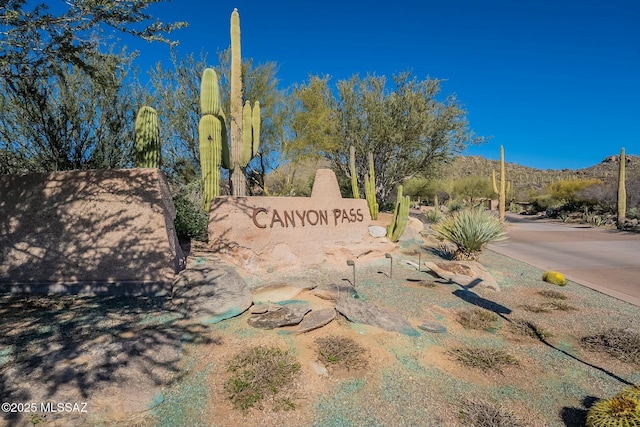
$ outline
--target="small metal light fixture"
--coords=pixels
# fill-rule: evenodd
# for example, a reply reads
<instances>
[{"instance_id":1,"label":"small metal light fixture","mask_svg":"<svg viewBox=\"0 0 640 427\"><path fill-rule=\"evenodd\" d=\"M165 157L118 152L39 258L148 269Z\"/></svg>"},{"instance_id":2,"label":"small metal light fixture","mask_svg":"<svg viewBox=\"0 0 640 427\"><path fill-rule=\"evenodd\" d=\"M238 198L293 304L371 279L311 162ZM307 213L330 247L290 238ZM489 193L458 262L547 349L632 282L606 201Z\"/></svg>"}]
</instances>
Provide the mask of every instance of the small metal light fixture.
<instances>
[{"instance_id":1,"label":"small metal light fixture","mask_svg":"<svg viewBox=\"0 0 640 427\"><path fill-rule=\"evenodd\" d=\"M393 264L393 258L391 254L389 253L385 253L385 258L391 259L390 260L390 271L389 278L392 278Z\"/></svg>"},{"instance_id":2,"label":"small metal light fixture","mask_svg":"<svg viewBox=\"0 0 640 427\"><path fill-rule=\"evenodd\" d=\"M352 266L353 268L353 286L355 289L356 283L356 277L355 266L355 262L352 260L347 260L347 262L346 262L348 266Z\"/></svg>"}]
</instances>

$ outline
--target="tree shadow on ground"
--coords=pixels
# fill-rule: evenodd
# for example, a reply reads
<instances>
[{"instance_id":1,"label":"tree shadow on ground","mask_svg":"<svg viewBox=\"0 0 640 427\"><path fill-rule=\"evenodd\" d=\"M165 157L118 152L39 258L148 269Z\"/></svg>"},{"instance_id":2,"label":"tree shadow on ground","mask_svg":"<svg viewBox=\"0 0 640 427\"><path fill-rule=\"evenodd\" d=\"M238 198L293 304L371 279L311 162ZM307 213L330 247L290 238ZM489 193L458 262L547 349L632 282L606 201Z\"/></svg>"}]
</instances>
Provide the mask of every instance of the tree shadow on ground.
<instances>
[{"instance_id":1,"label":"tree shadow on ground","mask_svg":"<svg viewBox=\"0 0 640 427\"><path fill-rule=\"evenodd\" d=\"M583 407L582 408L570 407L564 407L561 411L560 415L563 422L566 427L582 427L586 425L586 421L587 415L589 409L593 404L599 400L597 397L592 396L588 396L583 399L582 403Z\"/></svg>"},{"instance_id":2,"label":"tree shadow on ground","mask_svg":"<svg viewBox=\"0 0 640 427\"><path fill-rule=\"evenodd\" d=\"M0 349L9 356L0 362L0 402L88 401L102 394L110 387L121 387L144 401L144 393L153 393L178 381L185 375L180 368L184 344L192 343L220 344L217 338L212 338L204 326L182 322L183 315L175 310L169 298L157 297L103 297L9 295L0 297ZM19 414L10 413L7 419L10 426L21 425Z\"/></svg>"}]
</instances>

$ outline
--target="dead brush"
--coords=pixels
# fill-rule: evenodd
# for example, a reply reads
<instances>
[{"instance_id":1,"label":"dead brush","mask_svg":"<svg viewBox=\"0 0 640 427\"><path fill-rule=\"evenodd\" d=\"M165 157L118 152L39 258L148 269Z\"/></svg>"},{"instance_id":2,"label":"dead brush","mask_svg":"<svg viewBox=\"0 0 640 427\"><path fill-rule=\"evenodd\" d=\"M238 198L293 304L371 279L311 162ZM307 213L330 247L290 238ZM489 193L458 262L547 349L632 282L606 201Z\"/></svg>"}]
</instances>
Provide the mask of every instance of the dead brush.
<instances>
[{"instance_id":1,"label":"dead brush","mask_svg":"<svg viewBox=\"0 0 640 427\"><path fill-rule=\"evenodd\" d=\"M536 305L521 305L518 307L533 313L548 313L554 311L573 311L578 309L562 301L546 301Z\"/></svg>"},{"instance_id":2,"label":"dead brush","mask_svg":"<svg viewBox=\"0 0 640 427\"><path fill-rule=\"evenodd\" d=\"M534 338L540 340L545 340L553 335L552 334L535 323L525 319L517 318L512 320L508 327L510 331L517 335L529 337Z\"/></svg>"},{"instance_id":3,"label":"dead brush","mask_svg":"<svg viewBox=\"0 0 640 427\"><path fill-rule=\"evenodd\" d=\"M225 384L224 389L227 393L228 399L232 401L234 409L247 410L269 396L275 397L282 390L286 390L290 387L301 368L300 364L290 352L274 347L257 346L244 350L231 359L228 365L228 371L232 374ZM291 399L286 396L273 400L276 404L273 409L295 409L295 405Z\"/></svg>"},{"instance_id":4,"label":"dead brush","mask_svg":"<svg viewBox=\"0 0 640 427\"><path fill-rule=\"evenodd\" d=\"M318 337L315 341L318 348L318 359L325 364L336 364L344 367L348 370L362 368L367 364L364 356L367 350L350 338L335 336Z\"/></svg>"},{"instance_id":5,"label":"dead brush","mask_svg":"<svg viewBox=\"0 0 640 427\"><path fill-rule=\"evenodd\" d=\"M498 320L498 316L494 313L484 309L478 308L471 308L473 309L464 310L457 313L457 320L465 329L483 330L487 330L493 327L495 322Z\"/></svg>"},{"instance_id":6,"label":"dead brush","mask_svg":"<svg viewBox=\"0 0 640 427\"><path fill-rule=\"evenodd\" d=\"M567 296L564 294L560 292L553 290L542 290L536 293L546 298L562 300L566 300Z\"/></svg>"},{"instance_id":7,"label":"dead brush","mask_svg":"<svg viewBox=\"0 0 640 427\"><path fill-rule=\"evenodd\" d=\"M468 427L531 427L537 424L531 420L527 420L522 417L503 405L487 401L480 398L475 398L464 401L458 415L463 426Z\"/></svg>"},{"instance_id":8,"label":"dead brush","mask_svg":"<svg viewBox=\"0 0 640 427\"><path fill-rule=\"evenodd\" d=\"M505 351L488 348L478 347L457 347L447 351L447 354L451 355L459 362L465 366L474 368L478 368L484 371L488 371L493 369L500 373L503 366L513 365L517 365L519 361Z\"/></svg>"},{"instance_id":9,"label":"dead brush","mask_svg":"<svg viewBox=\"0 0 640 427\"><path fill-rule=\"evenodd\" d=\"M640 333L631 329L615 328L611 328L601 333L581 338L580 343L585 349L597 352L604 352L617 359L627 363L631 363L640 365Z\"/></svg>"}]
</instances>

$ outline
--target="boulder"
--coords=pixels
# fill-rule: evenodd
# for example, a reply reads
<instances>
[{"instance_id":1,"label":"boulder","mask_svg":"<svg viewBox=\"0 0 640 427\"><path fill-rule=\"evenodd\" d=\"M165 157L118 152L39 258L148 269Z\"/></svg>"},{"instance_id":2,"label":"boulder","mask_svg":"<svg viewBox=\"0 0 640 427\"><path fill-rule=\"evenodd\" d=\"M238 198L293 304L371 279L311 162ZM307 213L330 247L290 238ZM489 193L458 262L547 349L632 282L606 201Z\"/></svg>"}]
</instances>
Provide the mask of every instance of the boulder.
<instances>
[{"instance_id":1,"label":"boulder","mask_svg":"<svg viewBox=\"0 0 640 427\"><path fill-rule=\"evenodd\" d=\"M343 315L349 320L356 323L361 323L381 328L388 331L397 332L407 335L414 336L419 335L419 332L414 329L408 321L398 314L383 308L352 298L340 298L336 305L336 310Z\"/></svg>"},{"instance_id":2,"label":"boulder","mask_svg":"<svg viewBox=\"0 0 640 427\"><path fill-rule=\"evenodd\" d=\"M311 310L311 306L308 302L299 300L290 300L277 303L276 304L282 306L282 309L274 311L268 311L264 313L252 315L248 320L248 324L253 327L263 329L272 329L280 327L295 325L301 322L306 314Z\"/></svg>"},{"instance_id":3,"label":"boulder","mask_svg":"<svg viewBox=\"0 0 640 427\"><path fill-rule=\"evenodd\" d=\"M313 295L323 299L328 300L337 301L340 296L349 297L353 298L357 296L357 292L355 288L350 284L344 283L339 284L327 284L321 285L312 290Z\"/></svg>"},{"instance_id":4,"label":"boulder","mask_svg":"<svg viewBox=\"0 0 640 427\"><path fill-rule=\"evenodd\" d=\"M254 304L270 302L276 302L288 300L291 300L304 290L300 287L292 286L284 284L277 284L275 285L267 285L254 290L252 291Z\"/></svg>"},{"instance_id":5,"label":"boulder","mask_svg":"<svg viewBox=\"0 0 640 427\"><path fill-rule=\"evenodd\" d=\"M387 231L385 227L377 225L372 225L368 227L369 235L372 237L377 238L386 237L386 235Z\"/></svg>"},{"instance_id":6,"label":"boulder","mask_svg":"<svg viewBox=\"0 0 640 427\"><path fill-rule=\"evenodd\" d=\"M336 316L336 312L334 308L323 308L325 309L314 310L310 312L303 318L302 322L300 322L299 327L295 332L299 334L307 332L324 326L334 320Z\"/></svg>"},{"instance_id":7,"label":"boulder","mask_svg":"<svg viewBox=\"0 0 640 427\"><path fill-rule=\"evenodd\" d=\"M436 263L427 261L423 263L425 267L438 277L450 281L467 288L472 288L478 286L496 291L500 291L498 284L486 268L476 261L449 261Z\"/></svg>"},{"instance_id":8,"label":"boulder","mask_svg":"<svg viewBox=\"0 0 640 427\"><path fill-rule=\"evenodd\" d=\"M185 314L191 321L204 324L214 324L226 319L240 315L252 305L253 297L246 283L235 270L227 266L201 264L188 268L181 272L175 283L173 300L181 312Z\"/></svg>"}]
</instances>

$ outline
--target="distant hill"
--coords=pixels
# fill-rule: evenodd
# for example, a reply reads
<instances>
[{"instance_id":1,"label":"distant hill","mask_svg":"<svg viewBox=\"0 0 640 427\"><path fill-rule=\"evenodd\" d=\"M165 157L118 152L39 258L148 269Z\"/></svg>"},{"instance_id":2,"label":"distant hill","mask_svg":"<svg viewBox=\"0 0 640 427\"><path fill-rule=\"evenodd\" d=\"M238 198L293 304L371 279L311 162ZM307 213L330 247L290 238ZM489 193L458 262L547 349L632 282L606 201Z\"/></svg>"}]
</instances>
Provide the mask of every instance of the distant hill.
<instances>
[{"instance_id":1,"label":"distant hill","mask_svg":"<svg viewBox=\"0 0 640 427\"><path fill-rule=\"evenodd\" d=\"M598 164L585 168L575 170L567 169L557 170L549 169L543 170L508 162L505 163L505 171L515 190L522 189L540 189L557 180L584 179L596 178L605 182L616 181L618 176L619 155L612 155L604 159ZM500 164L498 160L490 160L480 156L458 156L452 160L450 164L444 165L439 174L442 179L453 179L468 176L482 176L491 177L492 169L499 173ZM627 174L628 178L640 176L640 156L626 155Z\"/></svg>"}]
</instances>

